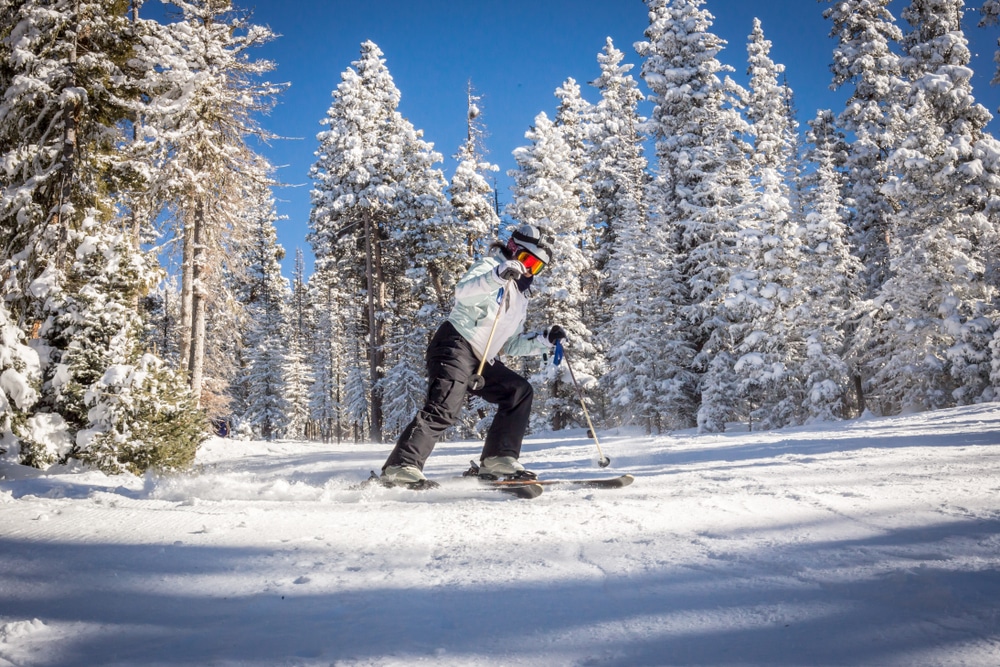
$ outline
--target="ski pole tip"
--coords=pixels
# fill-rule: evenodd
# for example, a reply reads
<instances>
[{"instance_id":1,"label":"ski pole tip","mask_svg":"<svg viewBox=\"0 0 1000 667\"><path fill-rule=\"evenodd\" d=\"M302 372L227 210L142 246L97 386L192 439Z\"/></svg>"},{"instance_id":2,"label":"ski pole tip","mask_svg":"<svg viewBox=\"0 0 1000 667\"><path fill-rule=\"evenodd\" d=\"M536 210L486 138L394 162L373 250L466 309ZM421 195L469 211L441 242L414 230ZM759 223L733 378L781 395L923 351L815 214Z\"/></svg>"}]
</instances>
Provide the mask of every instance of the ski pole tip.
<instances>
[{"instance_id":1,"label":"ski pole tip","mask_svg":"<svg viewBox=\"0 0 1000 667\"><path fill-rule=\"evenodd\" d=\"M610 464L610 459L607 457L603 457L599 459L598 464L601 468L605 468L609 466Z\"/></svg>"}]
</instances>

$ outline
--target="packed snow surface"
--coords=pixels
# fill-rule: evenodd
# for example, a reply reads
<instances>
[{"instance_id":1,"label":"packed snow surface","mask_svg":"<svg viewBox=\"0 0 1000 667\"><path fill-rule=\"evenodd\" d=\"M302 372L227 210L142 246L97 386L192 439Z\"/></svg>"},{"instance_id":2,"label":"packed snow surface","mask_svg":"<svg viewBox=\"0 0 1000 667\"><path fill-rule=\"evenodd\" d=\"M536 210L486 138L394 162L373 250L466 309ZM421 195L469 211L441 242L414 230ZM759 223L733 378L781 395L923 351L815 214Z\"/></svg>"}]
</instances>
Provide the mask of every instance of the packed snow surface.
<instances>
[{"instance_id":1,"label":"packed snow surface","mask_svg":"<svg viewBox=\"0 0 1000 667\"><path fill-rule=\"evenodd\" d=\"M994 667L1000 663L1000 408L994 404L893 418L875 418L763 433L645 435L623 431L599 434L612 467L600 470L594 445L579 431L543 435L526 440L522 460L544 476L570 478L632 472L636 483L619 491L550 486L538 500L513 499L457 477L480 452L477 442L443 443L431 458L425 471L444 482L442 488L424 492L356 486L386 458L388 445L212 440L200 451L197 471L171 477L112 477L76 468L41 472L7 464L0 468L0 666L155 666L604 665L970 665Z\"/></svg>"}]
</instances>

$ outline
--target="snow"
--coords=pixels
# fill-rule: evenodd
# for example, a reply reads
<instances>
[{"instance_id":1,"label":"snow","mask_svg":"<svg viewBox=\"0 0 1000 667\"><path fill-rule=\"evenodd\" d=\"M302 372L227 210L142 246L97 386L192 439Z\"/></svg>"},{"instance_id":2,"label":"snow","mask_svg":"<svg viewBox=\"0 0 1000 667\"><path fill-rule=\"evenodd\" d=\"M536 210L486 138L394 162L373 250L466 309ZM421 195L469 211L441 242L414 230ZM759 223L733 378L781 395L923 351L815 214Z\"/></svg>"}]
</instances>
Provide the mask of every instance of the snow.
<instances>
[{"instance_id":1,"label":"snow","mask_svg":"<svg viewBox=\"0 0 1000 667\"><path fill-rule=\"evenodd\" d=\"M444 481L442 489L424 492L352 487L383 462L388 445L210 440L199 453L196 472L170 477L109 476L80 468L39 471L3 462L0 474L0 666L141 666L602 665L997 665L1000 653L1000 405L989 404L894 418L872 418L760 433L642 435L621 430L600 433L611 468L597 469L595 448L580 430L527 439L522 460L544 475L573 478L632 472L636 483L618 491L550 487L538 500L514 500L456 477L479 452L478 442L442 443L428 463L427 472Z\"/></svg>"},{"instance_id":2,"label":"snow","mask_svg":"<svg viewBox=\"0 0 1000 667\"><path fill-rule=\"evenodd\" d=\"M48 457L55 459L65 456L72 450L73 442L68 430L68 426L64 418L59 413L39 413L28 418L26 429L26 439L37 443L43 447Z\"/></svg>"},{"instance_id":3,"label":"snow","mask_svg":"<svg viewBox=\"0 0 1000 667\"><path fill-rule=\"evenodd\" d=\"M37 399L37 392L30 386L28 377L12 368L8 368L0 374L0 407L5 408L9 405L5 396L9 396L15 406L23 408L33 404ZM30 348L22 347L22 350L27 350L33 352Z\"/></svg>"}]
</instances>

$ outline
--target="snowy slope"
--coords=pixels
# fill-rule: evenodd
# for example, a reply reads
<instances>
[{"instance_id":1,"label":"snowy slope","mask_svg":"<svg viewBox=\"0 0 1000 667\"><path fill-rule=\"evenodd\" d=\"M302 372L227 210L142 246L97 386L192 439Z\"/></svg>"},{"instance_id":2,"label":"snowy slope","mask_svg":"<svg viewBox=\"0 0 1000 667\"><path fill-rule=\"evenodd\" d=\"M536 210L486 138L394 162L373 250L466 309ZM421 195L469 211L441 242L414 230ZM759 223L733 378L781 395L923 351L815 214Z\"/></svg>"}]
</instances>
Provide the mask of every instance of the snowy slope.
<instances>
[{"instance_id":1,"label":"snowy slope","mask_svg":"<svg viewBox=\"0 0 1000 667\"><path fill-rule=\"evenodd\" d=\"M351 489L384 459L388 446L213 440L200 452L198 472L170 478L111 478L89 471L61 470L44 474L7 464L0 469L0 666L519 665L999 665L1000 655L1000 404L902 417L864 420L766 433L648 436L608 432L601 440L613 466L599 471L593 445L580 431L527 441L523 461L542 474L575 477L631 471L638 481L617 492L552 487L537 500L512 500L463 480L450 480L438 491ZM444 479L460 473L479 452L476 443L441 444L426 471Z\"/></svg>"}]
</instances>

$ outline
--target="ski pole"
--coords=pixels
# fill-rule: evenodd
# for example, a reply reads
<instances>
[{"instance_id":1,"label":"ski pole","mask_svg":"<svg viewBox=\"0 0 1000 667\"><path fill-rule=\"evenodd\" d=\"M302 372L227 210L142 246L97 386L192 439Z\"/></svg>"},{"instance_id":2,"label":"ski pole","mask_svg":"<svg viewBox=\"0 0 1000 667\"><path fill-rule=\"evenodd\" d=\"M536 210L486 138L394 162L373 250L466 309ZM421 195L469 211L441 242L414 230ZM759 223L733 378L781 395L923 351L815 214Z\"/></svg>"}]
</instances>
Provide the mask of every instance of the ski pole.
<instances>
[{"instance_id":1,"label":"ski pole","mask_svg":"<svg viewBox=\"0 0 1000 667\"><path fill-rule=\"evenodd\" d=\"M482 375L483 370L486 362L486 357L492 342L500 317L509 298L509 291L512 281L508 280L505 285L503 296L489 334L476 374L470 377L469 383L472 390L477 390L482 389L485 385L485 380Z\"/></svg>"},{"instance_id":2,"label":"ski pole","mask_svg":"<svg viewBox=\"0 0 1000 667\"><path fill-rule=\"evenodd\" d=\"M570 376L574 385L591 435L596 445L599 456L598 464L602 469L610 465L610 459L603 455L597 434L585 405L584 397L580 386L575 377L569 358L566 353L559 340L556 344L556 353L555 358L560 359L565 358L566 363L570 373Z\"/></svg>"}]
</instances>

